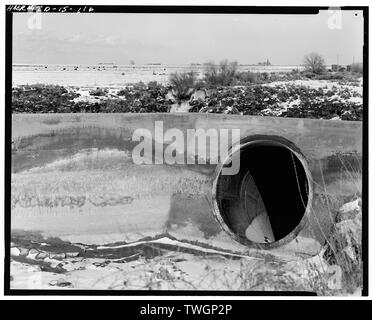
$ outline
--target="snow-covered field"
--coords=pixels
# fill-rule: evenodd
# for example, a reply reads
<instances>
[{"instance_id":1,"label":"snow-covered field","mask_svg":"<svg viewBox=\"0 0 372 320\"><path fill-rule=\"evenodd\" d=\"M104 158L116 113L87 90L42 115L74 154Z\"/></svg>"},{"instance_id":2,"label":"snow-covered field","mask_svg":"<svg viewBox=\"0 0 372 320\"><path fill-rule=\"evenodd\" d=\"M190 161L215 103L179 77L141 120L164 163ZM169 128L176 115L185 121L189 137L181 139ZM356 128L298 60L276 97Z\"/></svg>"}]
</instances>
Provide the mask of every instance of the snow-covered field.
<instances>
[{"instance_id":1,"label":"snow-covered field","mask_svg":"<svg viewBox=\"0 0 372 320\"><path fill-rule=\"evenodd\" d=\"M163 84L168 82L170 73L192 71L196 72L200 78L203 73L203 65L13 65L12 79L13 85L20 85L41 83L42 84L55 84L67 86L75 86L79 87L83 86L96 87L119 87L131 83L156 81ZM302 66L240 66L239 70L243 71L260 72L290 72L294 69L301 70Z\"/></svg>"}]
</instances>

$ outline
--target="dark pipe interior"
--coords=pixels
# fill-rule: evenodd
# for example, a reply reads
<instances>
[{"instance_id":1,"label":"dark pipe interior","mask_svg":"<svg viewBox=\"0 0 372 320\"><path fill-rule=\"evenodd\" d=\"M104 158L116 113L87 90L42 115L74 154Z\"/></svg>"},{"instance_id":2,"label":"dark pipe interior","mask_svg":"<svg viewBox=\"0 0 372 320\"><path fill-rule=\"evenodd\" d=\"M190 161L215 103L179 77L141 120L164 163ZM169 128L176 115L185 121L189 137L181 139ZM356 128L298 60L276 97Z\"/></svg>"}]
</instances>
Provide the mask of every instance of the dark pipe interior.
<instances>
[{"instance_id":1,"label":"dark pipe interior","mask_svg":"<svg viewBox=\"0 0 372 320\"><path fill-rule=\"evenodd\" d=\"M254 181L264 203L270 222L273 233L276 241L282 239L293 231L300 222L305 212L308 199L308 184L306 174L302 164L294 153L287 148L277 144L258 144L260 143L241 148L240 155L240 172L234 176L219 176L217 184L217 201L222 217L229 228L240 237L246 238L244 231L252 219L244 217L240 214L237 216L234 206L241 201L241 187L243 178L248 170Z\"/></svg>"}]
</instances>

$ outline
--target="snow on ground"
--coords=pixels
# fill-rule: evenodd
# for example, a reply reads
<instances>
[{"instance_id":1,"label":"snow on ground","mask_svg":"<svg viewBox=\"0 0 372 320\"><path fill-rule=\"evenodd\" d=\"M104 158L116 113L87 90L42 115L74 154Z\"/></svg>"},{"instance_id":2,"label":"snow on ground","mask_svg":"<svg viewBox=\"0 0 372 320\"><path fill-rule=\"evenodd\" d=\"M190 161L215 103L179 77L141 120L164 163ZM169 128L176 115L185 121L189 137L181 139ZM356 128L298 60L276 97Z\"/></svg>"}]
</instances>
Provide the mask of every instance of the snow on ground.
<instances>
[{"instance_id":1,"label":"snow on ground","mask_svg":"<svg viewBox=\"0 0 372 320\"><path fill-rule=\"evenodd\" d=\"M300 254L298 249L284 246L271 250L250 249L239 253L190 241L181 241L171 236L161 236L150 239L142 239L133 243L107 244L98 246L77 244L54 239L32 238L31 242L25 242L26 237L13 234L11 246L11 280L10 285L12 289L60 289L145 290L221 290L310 291L322 295L360 295L360 285L347 288L339 287L337 279L341 280L345 271L338 265L331 262L329 248L325 246L312 254ZM337 217L336 231L350 240L348 246L338 253L353 251L355 242L361 244L361 199L357 198L340 207ZM292 247L297 244L304 248L308 244L312 248L315 244L302 237L298 237L292 242ZM190 232L191 225L184 228ZM360 265L355 264L358 273ZM352 255L355 263L359 260Z\"/></svg>"},{"instance_id":2,"label":"snow on ground","mask_svg":"<svg viewBox=\"0 0 372 320\"><path fill-rule=\"evenodd\" d=\"M361 78L360 77L358 86L357 86L342 84L336 81L322 80L311 80L313 79L301 80L280 81L270 82L272 83L263 84L264 86L275 87L279 85L288 84L286 85L304 86L315 89L324 88L322 89L327 89L331 90L333 87L340 88L347 88L360 94L364 93L363 92L363 79Z\"/></svg>"},{"instance_id":3,"label":"snow on ground","mask_svg":"<svg viewBox=\"0 0 372 320\"><path fill-rule=\"evenodd\" d=\"M217 255L202 256L185 253L170 252L164 255L149 259L140 258L130 262L120 262L120 260L108 260L96 258L85 258L79 257L67 258L62 261L53 259L48 259L54 267L61 265L67 271L63 273L41 271L39 266L12 260L11 267L11 289L73 289L144 290L149 289L158 290L277 290L311 290L310 284L315 268L323 273L328 268L319 256L306 260L288 262L284 264L271 259L269 255L266 259L253 258L231 259Z\"/></svg>"},{"instance_id":4,"label":"snow on ground","mask_svg":"<svg viewBox=\"0 0 372 320\"><path fill-rule=\"evenodd\" d=\"M324 90L324 97L319 97L314 99L314 102L319 102L330 101L334 103L354 103L358 105L363 105L363 81L360 77L358 86L347 84L343 84L337 81L321 80L310 80L312 79L304 80L278 81L267 83L262 85L267 87L271 87L286 91L288 87L294 86L295 87L305 87L316 90L320 89ZM300 99L294 97L287 101L279 103L279 105L276 109L270 108L262 110L263 114L279 116L284 112L291 108L296 108L301 103ZM337 116L329 120L340 120L340 116ZM334 93L330 96L326 94L330 92ZM272 98L276 98L275 94Z\"/></svg>"}]
</instances>

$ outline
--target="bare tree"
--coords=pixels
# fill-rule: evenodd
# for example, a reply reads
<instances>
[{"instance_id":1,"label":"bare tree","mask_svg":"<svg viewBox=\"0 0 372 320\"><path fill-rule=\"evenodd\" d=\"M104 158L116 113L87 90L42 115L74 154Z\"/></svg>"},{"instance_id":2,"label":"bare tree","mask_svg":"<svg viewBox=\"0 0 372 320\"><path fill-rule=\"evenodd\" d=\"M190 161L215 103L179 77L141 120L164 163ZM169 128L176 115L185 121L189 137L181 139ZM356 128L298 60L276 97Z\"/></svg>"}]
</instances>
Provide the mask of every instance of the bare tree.
<instances>
[{"instance_id":1,"label":"bare tree","mask_svg":"<svg viewBox=\"0 0 372 320\"><path fill-rule=\"evenodd\" d=\"M205 63L205 73L204 77L207 84L213 86L224 86L231 85L237 72L238 67L238 63L235 61L230 62L226 59L222 61L217 65L213 62Z\"/></svg>"},{"instance_id":2,"label":"bare tree","mask_svg":"<svg viewBox=\"0 0 372 320\"><path fill-rule=\"evenodd\" d=\"M306 70L310 71L313 73L319 74L325 71L326 67L325 68L325 63L324 58L319 54L314 52L309 54L304 57L304 63Z\"/></svg>"}]
</instances>

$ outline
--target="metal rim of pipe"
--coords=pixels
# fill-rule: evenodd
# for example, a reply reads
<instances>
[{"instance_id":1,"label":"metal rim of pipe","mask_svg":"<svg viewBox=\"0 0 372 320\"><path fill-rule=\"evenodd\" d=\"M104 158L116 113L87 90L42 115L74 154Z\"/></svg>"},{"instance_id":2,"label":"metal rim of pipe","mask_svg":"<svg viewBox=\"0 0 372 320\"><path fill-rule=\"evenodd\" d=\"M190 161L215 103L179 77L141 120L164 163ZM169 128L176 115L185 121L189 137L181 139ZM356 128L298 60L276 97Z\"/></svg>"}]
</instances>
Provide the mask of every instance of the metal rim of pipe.
<instances>
[{"instance_id":1,"label":"metal rim of pipe","mask_svg":"<svg viewBox=\"0 0 372 320\"><path fill-rule=\"evenodd\" d=\"M251 248L270 249L276 248L288 243L296 238L299 233L306 225L312 209L313 191L312 177L306 158L298 147L290 141L280 136L270 135L252 135L241 139L240 143L236 144L231 147L225 160L218 165L214 173L212 187L212 203L214 216L224 231L231 237L238 242ZM222 215L218 204L217 193L217 187L222 168L225 164L230 162L231 157L238 151L250 148L255 145L267 145L283 147L289 150L300 162L305 172L308 185L308 195L307 204L301 220L295 228L288 234L282 238L270 243L259 243L251 241L236 234L226 223Z\"/></svg>"}]
</instances>

